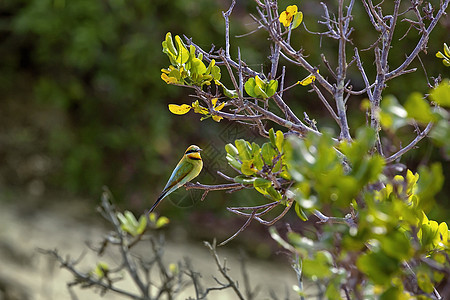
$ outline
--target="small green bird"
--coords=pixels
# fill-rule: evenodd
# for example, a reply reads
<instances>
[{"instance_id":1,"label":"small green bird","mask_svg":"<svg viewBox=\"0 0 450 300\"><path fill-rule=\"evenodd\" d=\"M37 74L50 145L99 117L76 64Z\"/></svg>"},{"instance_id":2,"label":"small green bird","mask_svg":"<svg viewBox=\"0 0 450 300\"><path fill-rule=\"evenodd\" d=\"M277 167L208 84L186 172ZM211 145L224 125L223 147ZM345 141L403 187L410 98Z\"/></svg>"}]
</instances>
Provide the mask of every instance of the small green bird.
<instances>
[{"instance_id":1,"label":"small green bird","mask_svg":"<svg viewBox=\"0 0 450 300\"><path fill-rule=\"evenodd\" d=\"M193 179L198 176L202 169L203 165L202 159L200 155L201 150L197 145L192 145L187 148L182 158L177 165L171 175L165 187L160 195L149 211L150 213L157 207L161 200L174 191L185 184Z\"/></svg>"}]
</instances>

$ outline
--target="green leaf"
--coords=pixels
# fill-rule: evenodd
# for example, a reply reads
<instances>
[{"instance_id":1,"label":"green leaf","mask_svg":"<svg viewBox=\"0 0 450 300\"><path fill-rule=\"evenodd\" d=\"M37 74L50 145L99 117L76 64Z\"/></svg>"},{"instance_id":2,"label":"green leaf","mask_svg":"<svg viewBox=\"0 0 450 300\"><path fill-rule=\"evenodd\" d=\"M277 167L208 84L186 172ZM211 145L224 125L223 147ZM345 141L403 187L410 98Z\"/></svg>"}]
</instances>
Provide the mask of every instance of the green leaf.
<instances>
[{"instance_id":1,"label":"green leaf","mask_svg":"<svg viewBox=\"0 0 450 300\"><path fill-rule=\"evenodd\" d=\"M252 157L254 158L256 156L260 156L260 152L261 150L259 145L254 142L253 141L251 146L252 152Z\"/></svg>"},{"instance_id":2,"label":"green leaf","mask_svg":"<svg viewBox=\"0 0 450 300\"><path fill-rule=\"evenodd\" d=\"M234 157L238 156L239 154L238 150L233 144L229 143L225 145L225 148L226 152Z\"/></svg>"},{"instance_id":3,"label":"green leaf","mask_svg":"<svg viewBox=\"0 0 450 300\"><path fill-rule=\"evenodd\" d=\"M195 46L191 45L189 47L189 57L188 61L192 62L193 59L196 58L195 52L196 50Z\"/></svg>"},{"instance_id":4,"label":"green leaf","mask_svg":"<svg viewBox=\"0 0 450 300\"><path fill-rule=\"evenodd\" d=\"M439 105L445 107L450 107L450 80L446 79L441 82L438 86L430 91L430 99L435 102Z\"/></svg>"},{"instance_id":5,"label":"green leaf","mask_svg":"<svg viewBox=\"0 0 450 300\"><path fill-rule=\"evenodd\" d=\"M275 144L277 148L280 153L283 152L283 148L282 147L284 139L284 137L283 132L279 131L276 132Z\"/></svg>"},{"instance_id":6,"label":"green leaf","mask_svg":"<svg viewBox=\"0 0 450 300\"><path fill-rule=\"evenodd\" d=\"M268 187L272 186L272 182L269 180L257 177L253 182L254 187L264 188L268 188Z\"/></svg>"},{"instance_id":7,"label":"green leaf","mask_svg":"<svg viewBox=\"0 0 450 300\"><path fill-rule=\"evenodd\" d=\"M277 154L273 147L270 143L264 143L261 149L261 153L264 161L265 163L266 164L271 166L272 164L273 159Z\"/></svg>"},{"instance_id":8,"label":"green leaf","mask_svg":"<svg viewBox=\"0 0 450 300\"><path fill-rule=\"evenodd\" d=\"M414 251L411 247L410 242L404 232L395 231L386 235L380 236L379 239L381 248L386 254L399 260L405 260L409 259L412 255Z\"/></svg>"},{"instance_id":9,"label":"green leaf","mask_svg":"<svg viewBox=\"0 0 450 300\"><path fill-rule=\"evenodd\" d=\"M419 239L421 242L422 246L426 249L432 249L433 247L434 242L438 236L438 230L439 226L437 222L435 221L428 221L428 223L422 224L420 228L419 235Z\"/></svg>"},{"instance_id":10,"label":"green leaf","mask_svg":"<svg viewBox=\"0 0 450 300\"><path fill-rule=\"evenodd\" d=\"M434 163L429 167L423 166L419 167L418 174L419 172L419 179L417 183L417 188L416 193L420 200L420 205L425 209L430 208L433 203L434 197L441 189L443 185L444 181L442 166L440 163Z\"/></svg>"},{"instance_id":11,"label":"green leaf","mask_svg":"<svg viewBox=\"0 0 450 300\"><path fill-rule=\"evenodd\" d=\"M302 264L303 268L302 269L305 275L311 278L314 276L318 278L324 278L328 277L332 274L331 269L333 268L332 263L332 255L327 251L323 250L321 251L315 252L313 260L307 258L303 259Z\"/></svg>"},{"instance_id":12,"label":"green leaf","mask_svg":"<svg viewBox=\"0 0 450 300\"><path fill-rule=\"evenodd\" d=\"M256 170L253 165L253 160L251 159L249 160L244 160L242 161L241 172L245 175L251 175L255 174Z\"/></svg>"},{"instance_id":13,"label":"green leaf","mask_svg":"<svg viewBox=\"0 0 450 300\"><path fill-rule=\"evenodd\" d=\"M259 145L253 142L252 145L252 155L255 168L259 170L262 170L264 163L261 156L261 149Z\"/></svg>"},{"instance_id":14,"label":"green leaf","mask_svg":"<svg viewBox=\"0 0 450 300\"><path fill-rule=\"evenodd\" d=\"M392 95L388 95L382 98L381 104L380 119L381 123L384 128L390 128L395 131L404 126L408 124L407 117L407 112L404 107L400 104L395 96Z\"/></svg>"},{"instance_id":15,"label":"green leaf","mask_svg":"<svg viewBox=\"0 0 450 300\"><path fill-rule=\"evenodd\" d=\"M404 106L408 114L408 117L412 118L421 123L428 124L426 123L435 121L435 117L432 113L429 103L424 99L422 94L418 92L413 92L408 98Z\"/></svg>"},{"instance_id":16,"label":"green leaf","mask_svg":"<svg viewBox=\"0 0 450 300\"><path fill-rule=\"evenodd\" d=\"M100 279L104 277L105 277L106 273L109 271L109 267L107 263L103 262L98 262L94 271L94 274Z\"/></svg>"},{"instance_id":17,"label":"green leaf","mask_svg":"<svg viewBox=\"0 0 450 300\"><path fill-rule=\"evenodd\" d=\"M413 174L408 168L406 176L406 184L407 182L406 191L407 195L411 195L416 184L419 178L419 174L417 173Z\"/></svg>"},{"instance_id":18,"label":"green leaf","mask_svg":"<svg viewBox=\"0 0 450 300\"><path fill-rule=\"evenodd\" d=\"M177 34L175 37L175 43L177 50L178 54L176 60L178 64L178 65L182 65L186 63L188 60L190 56L190 54L188 50L185 46L181 39Z\"/></svg>"},{"instance_id":19,"label":"green leaf","mask_svg":"<svg viewBox=\"0 0 450 300\"><path fill-rule=\"evenodd\" d=\"M248 177L243 175L239 175L235 177L234 176L234 181L238 183L240 183L246 185L253 184L253 182L258 178L254 177Z\"/></svg>"},{"instance_id":20,"label":"green leaf","mask_svg":"<svg viewBox=\"0 0 450 300\"><path fill-rule=\"evenodd\" d=\"M191 67L190 72L191 70L192 75L203 75L206 71L207 69L203 62L199 59L194 57L191 61Z\"/></svg>"},{"instance_id":21,"label":"green leaf","mask_svg":"<svg viewBox=\"0 0 450 300\"><path fill-rule=\"evenodd\" d=\"M265 99L269 97L266 93L265 91L267 87L267 83L258 76L253 77L255 78L249 78L246 83L245 82L244 88L248 95L255 98L261 98Z\"/></svg>"},{"instance_id":22,"label":"green leaf","mask_svg":"<svg viewBox=\"0 0 450 300\"><path fill-rule=\"evenodd\" d=\"M238 92L235 90L230 90L226 88L223 84L220 84L222 87L224 95L231 99L238 98Z\"/></svg>"},{"instance_id":23,"label":"green leaf","mask_svg":"<svg viewBox=\"0 0 450 300\"><path fill-rule=\"evenodd\" d=\"M255 93L257 98L261 98L265 99L269 97L268 96L263 89L263 88L258 85L255 85L254 88L254 93Z\"/></svg>"},{"instance_id":24,"label":"green leaf","mask_svg":"<svg viewBox=\"0 0 450 300\"><path fill-rule=\"evenodd\" d=\"M292 23L292 29L294 29L298 27L301 23L303 19L303 13L300 11L299 11L294 15Z\"/></svg>"},{"instance_id":25,"label":"green leaf","mask_svg":"<svg viewBox=\"0 0 450 300\"><path fill-rule=\"evenodd\" d=\"M266 191L271 198L276 201L278 201L282 199L282 195L272 186L271 186L267 188Z\"/></svg>"},{"instance_id":26,"label":"green leaf","mask_svg":"<svg viewBox=\"0 0 450 300\"><path fill-rule=\"evenodd\" d=\"M242 163L240 162L233 156L228 153L227 152L226 158L228 162L230 165L231 166L238 170L240 170L242 165Z\"/></svg>"},{"instance_id":27,"label":"green leaf","mask_svg":"<svg viewBox=\"0 0 450 300\"><path fill-rule=\"evenodd\" d=\"M145 230L147 226L147 217L145 215L141 215L139 219L139 223L136 229L136 231L137 235L138 235L142 234Z\"/></svg>"},{"instance_id":28,"label":"green leaf","mask_svg":"<svg viewBox=\"0 0 450 300\"><path fill-rule=\"evenodd\" d=\"M169 31L166 35L165 41L162 42L163 52L163 53L167 54L172 65L175 65L176 63L176 58L178 53L173 42L172 37L170 32Z\"/></svg>"},{"instance_id":29,"label":"green leaf","mask_svg":"<svg viewBox=\"0 0 450 300\"><path fill-rule=\"evenodd\" d=\"M209 64L205 73L206 74L211 74L212 70L212 69L215 65L215 61L216 60L212 59Z\"/></svg>"},{"instance_id":30,"label":"green leaf","mask_svg":"<svg viewBox=\"0 0 450 300\"><path fill-rule=\"evenodd\" d=\"M280 194L278 197L277 193L279 194L273 187L271 182L272 181L261 178L256 178L254 182L253 183L254 188L260 193L266 196L268 196L276 200L282 199Z\"/></svg>"},{"instance_id":31,"label":"green leaf","mask_svg":"<svg viewBox=\"0 0 450 300\"><path fill-rule=\"evenodd\" d=\"M273 128L272 127L269 131L269 136L270 142L271 142L273 147L276 147L276 137L275 132Z\"/></svg>"},{"instance_id":32,"label":"green leaf","mask_svg":"<svg viewBox=\"0 0 450 300\"><path fill-rule=\"evenodd\" d=\"M364 254L359 257L356 264L358 268L377 284L385 285L390 283L393 275L399 270L399 264L400 262L393 258L392 258L381 251L377 251Z\"/></svg>"},{"instance_id":33,"label":"green leaf","mask_svg":"<svg viewBox=\"0 0 450 300\"><path fill-rule=\"evenodd\" d=\"M400 300L410 300L411 298L409 294L405 294L402 289L396 286L391 286L385 291L381 294L379 300L393 300L391 299Z\"/></svg>"},{"instance_id":34,"label":"green leaf","mask_svg":"<svg viewBox=\"0 0 450 300\"><path fill-rule=\"evenodd\" d=\"M295 247L295 248L299 253L302 257L306 257L309 253L315 252L316 250L314 247L314 241L306 237L303 237L298 234L294 232L287 232L287 237L291 245Z\"/></svg>"},{"instance_id":35,"label":"green leaf","mask_svg":"<svg viewBox=\"0 0 450 300\"><path fill-rule=\"evenodd\" d=\"M246 141L242 139L237 139L239 140L235 140L235 143L237 150L238 148L239 156L243 162L245 160L249 160L252 158L251 154L251 150Z\"/></svg>"},{"instance_id":36,"label":"green leaf","mask_svg":"<svg viewBox=\"0 0 450 300\"><path fill-rule=\"evenodd\" d=\"M298 217L303 221L307 221L308 219L307 215L304 212L300 206L298 202L295 202L295 211Z\"/></svg>"},{"instance_id":37,"label":"green leaf","mask_svg":"<svg viewBox=\"0 0 450 300\"><path fill-rule=\"evenodd\" d=\"M266 93L268 97L272 97L276 92L278 88L278 81L276 80L270 80L270 81L267 86L266 91Z\"/></svg>"},{"instance_id":38,"label":"green leaf","mask_svg":"<svg viewBox=\"0 0 450 300\"><path fill-rule=\"evenodd\" d=\"M218 81L219 80L221 79L221 71L219 66L215 65L212 67L211 74L213 76L214 80Z\"/></svg>"},{"instance_id":39,"label":"green leaf","mask_svg":"<svg viewBox=\"0 0 450 300\"><path fill-rule=\"evenodd\" d=\"M426 293L432 293L434 288L430 278L429 278L428 274L422 271L418 271L416 275L417 277L417 282L420 289Z\"/></svg>"},{"instance_id":40,"label":"green leaf","mask_svg":"<svg viewBox=\"0 0 450 300\"><path fill-rule=\"evenodd\" d=\"M327 285L326 294L325 292L326 299L332 299L339 300L344 299L341 297L340 290L340 283L338 284L334 284L336 283L332 282L328 284Z\"/></svg>"},{"instance_id":41,"label":"green leaf","mask_svg":"<svg viewBox=\"0 0 450 300\"><path fill-rule=\"evenodd\" d=\"M248 95L255 98L257 97L257 95L254 90L256 85L255 80L254 78L249 78L245 84L244 83L244 88Z\"/></svg>"},{"instance_id":42,"label":"green leaf","mask_svg":"<svg viewBox=\"0 0 450 300\"><path fill-rule=\"evenodd\" d=\"M138 224L137 220L136 219L136 218L131 211L126 210L125 213L125 217L127 221L127 224L131 225L129 226L135 226L135 228Z\"/></svg>"},{"instance_id":43,"label":"green leaf","mask_svg":"<svg viewBox=\"0 0 450 300\"><path fill-rule=\"evenodd\" d=\"M272 169L272 172L275 173L280 172L283 165L282 166L282 161L281 159L277 159L276 163L275 164Z\"/></svg>"}]
</instances>

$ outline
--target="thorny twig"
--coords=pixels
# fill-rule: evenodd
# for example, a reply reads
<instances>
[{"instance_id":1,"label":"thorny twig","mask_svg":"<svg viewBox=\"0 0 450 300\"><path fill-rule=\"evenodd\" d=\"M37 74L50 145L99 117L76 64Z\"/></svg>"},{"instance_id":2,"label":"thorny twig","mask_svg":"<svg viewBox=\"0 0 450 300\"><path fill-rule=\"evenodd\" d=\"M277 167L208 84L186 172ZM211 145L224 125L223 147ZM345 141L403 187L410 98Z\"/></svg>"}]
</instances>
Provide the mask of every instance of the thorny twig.
<instances>
[{"instance_id":1,"label":"thorny twig","mask_svg":"<svg viewBox=\"0 0 450 300\"><path fill-rule=\"evenodd\" d=\"M226 262L222 265L218 256L216 249L216 243L214 240L212 244L208 242L204 242L205 246L209 249L215 260L215 262L221 274L226 280L228 284L227 285L223 284L221 285L227 288L229 287L232 288L239 300L244 300L245 298L239 289L237 282L236 282L229 276L227 267L225 266Z\"/></svg>"},{"instance_id":2,"label":"thorny twig","mask_svg":"<svg viewBox=\"0 0 450 300\"><path fill-rule=\"evenodd\" d=\"M81 272L77 267L77 261L71 261L70 257L64 258L60 255L56 249L55 250L37 249L41 253L50 256L57 260L61 267L62 267L69 271L76 279L72 282L68 283L68 286L81 285L82 288L88 288L94 286L100 287L104 293L108 290L132 299L146 299L141 297L126 290L116 287L106 280L97 278L89 273Z\"/></svg>"},{"instance_id":3,"label":"thorny twig","mask_svg":"<svg viewBox=\"0 0 450 300\"><path fill-rule=\"evenodd\" d=\"M194 271L188 258L185 258L184 264L178 262L178 272L170 271L163 261L164 246L162 240L157 240L153 238L148 239L150 243L150 254L146 250L146 256L142 257L132 252L127 245L130 241L131 236L127 236L120 226L114 206L110 202L110 195L106 189L102 197L101 213L115 230L107 236L99 249L90 248L100 256L108 245L112 245L128 258L126 262L124 258L117 263L117 268L103 269L103 276L91 271L83 272L78 265L84 258L85 252L77 259L73 260L68 256L64 258L55 250L38 249L39 252L52 257L59 263L61 267L67 270L74 276L74 280L68 283L68 288L78 285L82 288L100 288L102 296L109 291L134 300L141 300L160 299L166 296L170 300L189 285L193 285L196 293L196 299L206 299L207 295L216 290L232 289L239 299L252 299L256 292L252 292L247 277L245 291L249 297L245 298L239 288L238 283L229 274L225 263L221 263L216 250L216 244L205 243L212 255L221 275L227 283L222 283L219 279L214 278L218 286L203 289L200 279L200 274ZM133 293L114 284L123 278L124 271L128 273L133 280L137 279L146 290ZM152 268L156 268L159 272L159 284L153 281L151 274L153 273ZM247 275L244 265L242 271L245 279ZM69 290L71 294L75 295L73 290ZM152 295L149 294L152 288ZM133 273L134 278L129 273ZM119 237L123 234L122 239Z\"/></svg>"}]
</instances>

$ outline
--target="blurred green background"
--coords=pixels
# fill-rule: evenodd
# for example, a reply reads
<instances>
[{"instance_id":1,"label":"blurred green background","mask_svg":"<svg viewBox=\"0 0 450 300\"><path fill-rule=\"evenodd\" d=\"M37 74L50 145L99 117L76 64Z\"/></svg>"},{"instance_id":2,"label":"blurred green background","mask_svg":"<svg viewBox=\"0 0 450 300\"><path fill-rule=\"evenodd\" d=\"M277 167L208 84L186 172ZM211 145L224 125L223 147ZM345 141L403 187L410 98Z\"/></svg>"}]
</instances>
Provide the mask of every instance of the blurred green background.
<instances>
[{"instance_id":1,"label":"blurred green background","mask_svg":"<svg viewBox=\"0 0 450 300\"><path fill-rule=\"evenodd\" d=\"M53 192L84 196L94 206L98 201L103 186L108 186L123 207L141 212L153 203L185 149L191 143L204 148L205 169L197 180L206 184L224 182L214 172L224 170L234 175L226 166L223 145L243 136L248 140L258 140L257 135L241 125L224 121L217 123L209 119L201 122L199 116L192 113L184 116L171 115L166 106L170 103L190 103L189 91L165 84L160 78L160 69L168 66L168 59L161 51L161 42L168 31L191 38L207 51L213 43L217 49L224 46L224 23L221 12L228 9L229 1L195 0L103 0L5 0L0 2L0 156L0 185L5 190L22 190L32 196L46 199L46 195ZM181 189L168 200L174 205L161 205L159 209L170 217L193 218L201 224L223 229L225 235L231 235L231 225L220 226L229 215L224 206L265 202L256 192L246 191L231 195L219 192L211 192L204 202L193 205L201 197L201 192L187 192ZM320 128L327 126L337 129L314 94L305 87L297 87L285 93L286 102L301 116L305 110L311 119L316 119ZM241 48L243 58L253 69L267 68L269 51L266 33L261 31L244 38L232 38L233 57L237 57L237 45ZM303 48L309 60L326 72L320 57L322 51L335 68L336 43L307 33L301 25L293 35L293 45ZM446 16L431 35L427 54L420 55L428 75L449 77L450 68L445 68L435 55L442 47L444 41L450 42L450 18ZM412 91L428 92L424 72L417 60L412 67L418 67L418 71L390 81L387 92L396 96L402 104ZM402 159L413 171L421 164L437 161L447 164L449 158L430 142L423 142ZM361 3L356 4L353 26L358 28L351 37L355 47L368 48L377 38L366 18ZM254 1L239 1L232 15L231 36L243 34L256 27L248 13L256 14ZM321 19L322 7L315 1L297 3L304 14L304 22L309 30L317 32L326 28L316 21ZM390 54L390 67L396 67L412 49L419 35L411 30L410 35L400 41ZM364 113L359 109L361 98L353 97L348 102L350 127L354 130L365 123ZM374 79L373 51L360 52L369 77ZM289 65L286 86L309 75ZM356 90L362 88L361 78L354 65L349 73ZM448 184L439 197L440 207L450 207ZM399 24L394 39L400 39L410 26L405 22ZM404 145L415 136L409 127L401 138ZM434 213L437 220L445 220L449 212L444 209ZM280 1L280 9L295 2ZM227 84L227 71L222 67L222 76ZM353 55L353 46L348 47L348 59ZM334 10L334 1L328 1L330 10ZM444 168L446 177L450 179L449 168ZM236 228L243 222L240 218L236 223ZM221 220L215 213L223 214Z\"/></svg>"}]
</instances>

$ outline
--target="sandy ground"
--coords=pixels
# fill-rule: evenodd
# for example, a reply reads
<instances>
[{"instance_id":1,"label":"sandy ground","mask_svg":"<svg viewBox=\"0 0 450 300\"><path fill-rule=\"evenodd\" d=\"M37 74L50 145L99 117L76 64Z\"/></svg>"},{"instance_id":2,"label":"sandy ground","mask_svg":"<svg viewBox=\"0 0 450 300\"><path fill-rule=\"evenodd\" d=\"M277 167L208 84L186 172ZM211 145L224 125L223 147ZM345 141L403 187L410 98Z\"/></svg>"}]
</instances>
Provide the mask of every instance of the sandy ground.
<instances>
[{"instance_id":1,"label":"sandy ground","mask_svg":"<svg viewBox=\"0 0 450 300\"><path fill-rule=\"evenodd\" d=\"M15 201L0 199L0 300L9 300L96 299L128 299L110 292L102 297L97 290L76 288L72 289L78 298L71 298L67 285L73 278L67 270L61 269L55 260L38 252L37 248L50 249L56 249L65 258L67 254L74 259L88 249L85 242L98 243L108 231L102 223L96 224L85 219L91 219L95 214L92 209L78 204L74 201L60 202L42 209L36 210L22 204L20 209L17 204L21 199ZM249 260L247 264L252 287L259 285L260 290L257 299L272 299L270 291L274 292L278 299L299 299L292 290L292 286L296 284L296 278L286 259L286 264L257 260ZM221 278L208 249L199 242L173 241L167 240L164 256L165 263L176 263L188 256L194 269L202 274L202 279L206 285L213 285L213 276ZM219 257L227 259L227 265L231 270L231 275L242 285L242 276L240 268L240 261L236 251L223 247L218 250ZM207 299L237 299L236 295L229 290L212 292ZM99 259L93 255L87 254L79 266L82 271L88 271ZM175 299L185 299L196 296L191 287ZM135 290L134 284L129 280L125 280L120 286L130 290ZM114 261L114 255L107 256L100 259ZM146 249L140 249L145 253Z\"/></svg>"}]
</instances>

